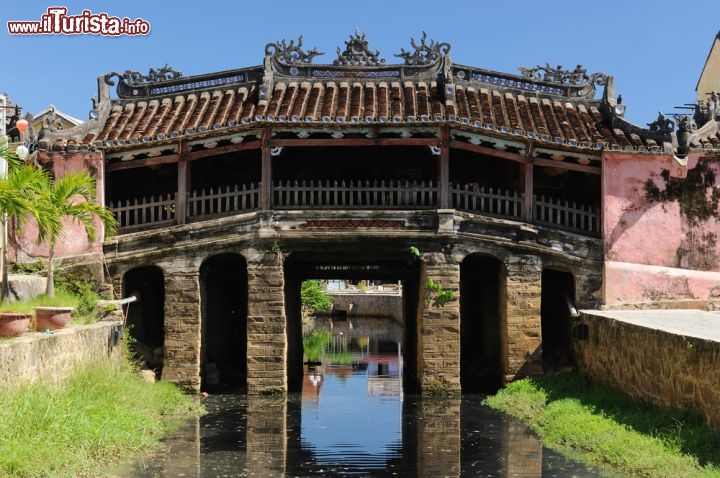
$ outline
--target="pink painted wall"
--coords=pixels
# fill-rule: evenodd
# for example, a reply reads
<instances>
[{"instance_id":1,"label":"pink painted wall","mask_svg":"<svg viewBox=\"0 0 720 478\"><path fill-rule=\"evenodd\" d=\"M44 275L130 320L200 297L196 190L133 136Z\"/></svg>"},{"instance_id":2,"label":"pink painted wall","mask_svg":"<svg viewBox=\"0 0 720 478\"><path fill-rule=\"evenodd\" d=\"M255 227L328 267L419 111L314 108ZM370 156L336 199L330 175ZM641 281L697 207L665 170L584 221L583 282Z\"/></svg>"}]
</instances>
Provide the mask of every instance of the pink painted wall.
<instances>
[{"instance_id":1,"label":"pink painted wall","mask_svg":"<svg viewBox=\"0 0 720 478\"><path fill-rule=\"evenodd\" d=\"M52 167L55 177L62 177L66 172L85 169L89 170L96 179L96 202L104 204L104 160L102 152L88 152L66 155L43 151L39 151L37 161L42 164L52 163ZM96 219L96 240L89 244L84 227L65 220L64 236L56 244L56 258L68 257L101 252L104 233L102 223ZM31 220L26 223L23 230L10 235L10 248L11 258L23 261L29 261L39 258L46 258L48 254L48 244L37 244L37 227L35 221Z\"/></svg>"},{"instance_id":2,"label":"pink painted wall","mask_svg":"<svg viewBox=\"0 0 720 478\"><path fill-rule=\"evenodd\" d=\"M688 172L693 173L701 162L715 173L715 183L709 187L703 185L694 189L709 202L714 189L720 188L720 159L700 152L692 153L687 159L687 165L683 166L671 156L618 152L605 152L603 158L603 234L605 251L604 304L682 299L697 299L706 300L720 295L720 221L715 217L692 220L688 217L694 214L687 208L694 203L663 198L663 193L667 194L668 182L662 176L664 169L677 182L682 181L682 186L691 186L694 182L686 177ZM646 185L649 178L657 188L660 198L648 194Z\"/></svg>"}]
</instances>

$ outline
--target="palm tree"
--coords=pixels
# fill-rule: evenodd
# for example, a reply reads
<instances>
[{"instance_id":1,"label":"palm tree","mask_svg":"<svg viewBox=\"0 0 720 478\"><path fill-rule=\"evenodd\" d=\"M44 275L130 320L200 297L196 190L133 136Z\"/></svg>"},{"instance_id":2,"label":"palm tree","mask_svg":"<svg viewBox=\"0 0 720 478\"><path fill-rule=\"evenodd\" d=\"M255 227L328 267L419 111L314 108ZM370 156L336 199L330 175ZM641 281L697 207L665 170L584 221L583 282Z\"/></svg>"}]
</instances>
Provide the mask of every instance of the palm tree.
<instances>
[{"instance_id":1,"label":"palm tree","mask_svg":"<svg viewBox=\"0 0 720 478\"><path fill-rule=\"evenodd\" d=\"M96 234L95 218L99 218L103 224L107 235L113 235L117 226L115 218L110 210L95 202L96 191L94 179L86 170L69 172L54 181L48 172L44 172L44 184L38 191L38 207L42 208L47 207L59 221L63 218L68 218L84 227L89 241L94 241ZM61 224L57 229L52 222L43 224L39 224L39 232L38 243L48 242L49 248L46 295L54 298L54 262L55 248L58 240L64 237L65 231Z\"/></svg>"},{"instance_id":2,"label":"palm tree","mask_svg":"<svg viewBox=\"0 0 720 478\"><path fill-rule=\"evenodd\" d=\"M36 200L35 192L41 190L47 182L46 175L42 170L31 164L21 162L14 153L10 151L7 145L0 144L0 236L0 243L2 250L2 277L0 287L0 303L7 299L8 292L7 224L9 219L14 218L17 226L21 228L28 217L33 216L40 225L38 239L44 241L52 231L59 231L61 227L60 220L48 206Z\"/></svg>"}]
</instances>

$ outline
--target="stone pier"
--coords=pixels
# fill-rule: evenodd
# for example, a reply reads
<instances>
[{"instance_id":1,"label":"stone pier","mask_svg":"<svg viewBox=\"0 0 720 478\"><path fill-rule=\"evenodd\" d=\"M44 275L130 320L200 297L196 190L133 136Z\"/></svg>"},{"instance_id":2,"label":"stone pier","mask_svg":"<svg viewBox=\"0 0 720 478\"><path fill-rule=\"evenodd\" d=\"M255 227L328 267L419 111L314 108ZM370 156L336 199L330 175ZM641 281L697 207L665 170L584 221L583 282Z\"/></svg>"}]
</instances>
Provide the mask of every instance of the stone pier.
<instances>
[{"instance_id":1,"label":"stone pier","mask_svg":"<svg viewBox=\"0 0 720 478\"><path fill-rule=\"evenodd\" d=\"M276 263L274 258L268 263L248 263L248 306L247 329L247 374L248 394L287 393L287 372L286 368L287 346L286 322L284 296L284 273L282 265Z\"/></svg>"},{"instance_id":2,"label":"stone pier","mask_svg":"<svg viewBox=\"0 0 720 478\"><path fill-rule=\"evenodd\" d=\"M161 379L175 383L184 389L194 392L200 392L201 381L200 372L201 329L200 292L199 275L197 270L167 272L165 278L165 321L164 364Z\"/></svg>"},{"instance_id":3,"label":"stone pier","mask_svg":"<svg viewBox=\"0 0 720 478\"><path fill-rule=\"evenodd\" d=\"M436 253L423 254L424 265L420 283L420 306L419 351L421 355L418 361L419 368L422 372L420 386L423 394L454 394L460 392L460 310L459 301L460 267L459 263L451 261L442 254ZM443 289L453 291L453 298L443 305L434 302L435 295L426 285L428 280L440 285Z\"/></svg>"},{"instance_id":4,"label":"stone pier","mask_svg":"<svg viewBox=\"0 0 720 478\"><path fill-rule=\"evenodd\" d=\"M505 307L507 346L507 363L505 371L505 380L509 381L521 376L542 374L541 325L541 292L542 260L536 256L526 255L514 255L508 257L505 262L506 274L504 300L501 300L501 307Z\"/></svg>"}]
</instances>

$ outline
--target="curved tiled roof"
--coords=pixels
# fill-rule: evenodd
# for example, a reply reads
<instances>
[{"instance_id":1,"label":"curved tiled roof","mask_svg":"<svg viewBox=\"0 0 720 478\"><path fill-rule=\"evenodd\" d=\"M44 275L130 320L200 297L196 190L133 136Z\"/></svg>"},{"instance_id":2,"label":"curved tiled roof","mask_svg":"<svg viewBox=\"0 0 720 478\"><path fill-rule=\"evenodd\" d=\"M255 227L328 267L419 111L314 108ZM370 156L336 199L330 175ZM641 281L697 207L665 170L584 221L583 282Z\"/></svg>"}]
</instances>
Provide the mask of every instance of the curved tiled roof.
<instances>
[{"instance_id":1,"label":"curved tiled roof","mask_svg":"<svg viewBox=\"0 0 720 478\"><path fill-rule=\"evenodd\" d=\"M612 77L599 74L588 76L580 66L573 71L539 67L531 70L521 69L524 75L511 75L454 64L449 60L449 45L432 43L427 46L424 37L414 56L404 51L405 64L385 65L368 50L364 56L349 59L340 54L334 65L313 65L310 60L320 52L305 53L299 45L280 43L268 45L263 66L184 78L171 69L153 70L146 76L131 72L110 74L100 78L101 90L95 125L73 136L66 134L63 141L94 147L113 149L200 134L211 135L217 130L256 128L260 125L284 123L289 126L342 128L346 125L393 125L452 124L455 128L550 143L568 148L660 149L662 137L629 124L614 112ZM113 75L119 78L117 99L111 100L107 89ZM604 85L603 99L594 99L595 85ZM361 39L357 36L348 43L346 52L358 50L352 42Z\"/></svg>"}]
</instances>

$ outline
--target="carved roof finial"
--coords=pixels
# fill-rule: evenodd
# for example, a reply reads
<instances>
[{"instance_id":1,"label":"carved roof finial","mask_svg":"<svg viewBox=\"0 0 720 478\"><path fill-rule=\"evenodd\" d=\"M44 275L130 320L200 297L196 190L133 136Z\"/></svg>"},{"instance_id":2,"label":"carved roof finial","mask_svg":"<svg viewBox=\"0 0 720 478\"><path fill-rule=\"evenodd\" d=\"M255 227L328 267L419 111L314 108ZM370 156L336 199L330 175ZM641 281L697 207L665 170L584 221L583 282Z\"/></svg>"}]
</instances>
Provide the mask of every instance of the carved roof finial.
<instances>
[{"instance_id":1,"label":"carved roof finial","mask_svg":"<svg viewBox=\"0 0 720 478\"><path fill-rule=\"evenodd\" d=\"M451 46L447 43L438 43L431 39L429 46L426 42L427 35L423 30L420 44L418 45L414 38L411 37L411 46L416 50L412 53L401 48L401 53L393 55L404 59L406 65L426 65L434 63L444 56L448 54Z\"/></svg>"},{"instance_id":2,"label":"carved roof finial","mask_svg":"<svg viewBox=\"0 0 720 478\"><path fill-rule=\"evenodd\" d=\"M356 27L355 36L351 35L349 40L345 42L346 47L344 52L338 46L337 50L338 58L332 63L335 65L363 66L374 66L385 63L385 58L379 58L380 53L377 49L374 53L370 49L364 33L361 33L359 27Z\"/></svg>"},{"instance_id":3,"label":"carved roof finial","mask_svg":"<svg viewBox=\"0 0 720 478\"><path fill-rule=\"evenodd\" d=\"M310 64L315 56L322 55L325 53L319 51L314 47L310 50L306 52L302 49L303 42L301 34L298 39L297 46L292 39L288 45L285 39L278 42L272 43L268 43L265 48L265 54L274 56L277 61L286 65L299 64Z\"/></svg>"}]
</instances>

